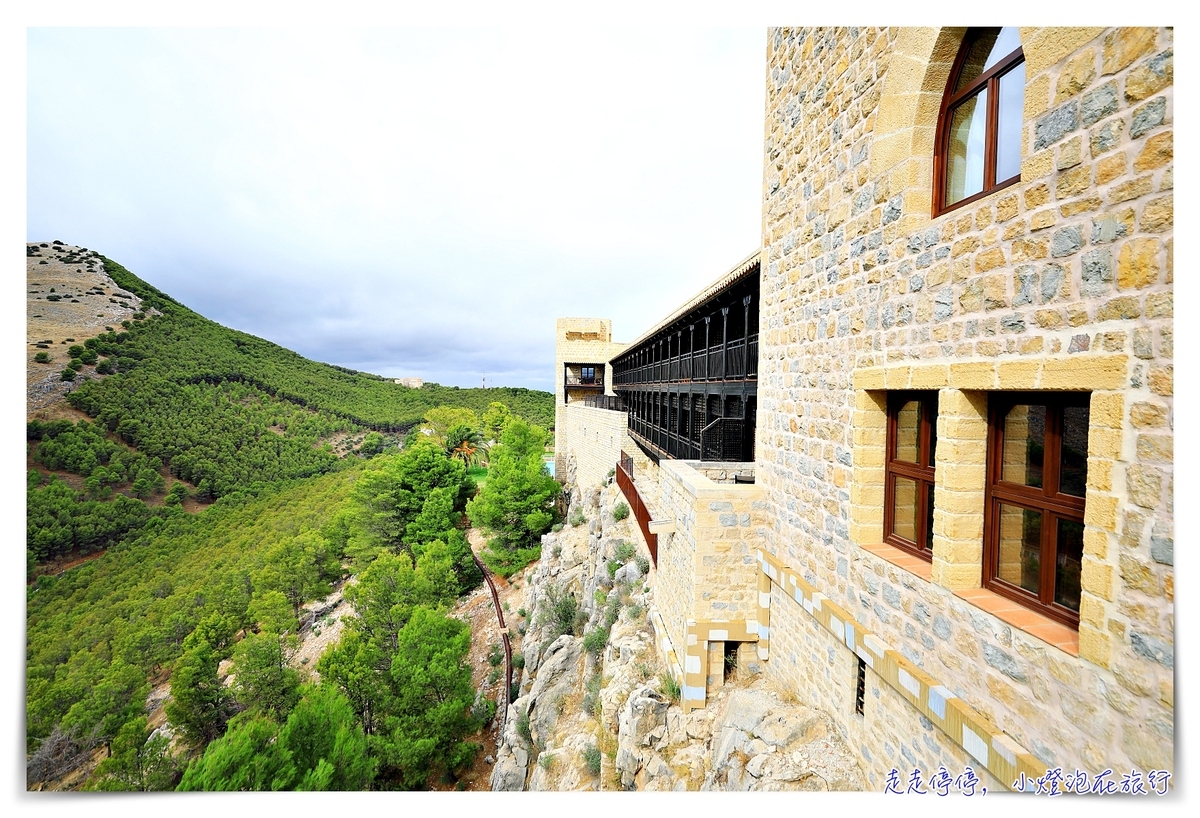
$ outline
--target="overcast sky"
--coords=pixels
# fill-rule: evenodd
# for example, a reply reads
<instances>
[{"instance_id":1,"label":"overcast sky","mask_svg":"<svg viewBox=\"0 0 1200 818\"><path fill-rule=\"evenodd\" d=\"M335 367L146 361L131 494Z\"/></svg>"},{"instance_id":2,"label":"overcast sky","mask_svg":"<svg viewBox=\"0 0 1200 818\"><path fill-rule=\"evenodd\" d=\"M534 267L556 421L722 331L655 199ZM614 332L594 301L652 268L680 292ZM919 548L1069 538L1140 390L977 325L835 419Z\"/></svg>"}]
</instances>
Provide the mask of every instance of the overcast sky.
<instances>
[{"instance_id":1,"label":"overcast sky","mask_svg":"<svg viewBox=\"0 0 1200 818\"><path fill-rule=\"evenodd\" d=\"M580 26L559 30L424 28L374 30L266 29L30 28L27 43L27 239L60 240L99 251L212 320L274 341L311 358L389 376L415 375L454 386L503 385L553 389L553 319L565 315L611 317L616 340L630 340L759 246L766 28L592 28Z\"/></svg>"}]
</instances>

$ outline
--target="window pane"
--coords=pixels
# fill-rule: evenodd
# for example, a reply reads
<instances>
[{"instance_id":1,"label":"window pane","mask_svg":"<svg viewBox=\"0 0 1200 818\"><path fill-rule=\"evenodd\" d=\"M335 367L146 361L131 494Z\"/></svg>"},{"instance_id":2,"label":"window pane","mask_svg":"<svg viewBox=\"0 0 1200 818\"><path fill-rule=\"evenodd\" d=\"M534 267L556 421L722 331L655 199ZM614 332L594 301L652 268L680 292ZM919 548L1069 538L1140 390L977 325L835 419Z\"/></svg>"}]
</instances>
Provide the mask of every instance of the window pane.
<instances>
[{"instance_id":1,"label":"window pane","mask_svg":"<svg viewBox=\"0 0 1200 818\"><path fill-rule=\"evenodd\" d=\"M892 533L910 542L917 543L916 523L918 513L917 492L918 485L915 480L897 475L894 479L893 504L893 518Z\"/></svg>"},{"instance_id":2,"label":"window pane","mask_svg":"<svg viewBox=\"0 0 1200 818\"><path fill-rule=\"evenodd\" d=\"M937 430L937 398L935 397L926 406L931 409L929 421L930 421L930 437L927 466L931 468L935 468L936 462Z\"/></svg>"},{"instance_id":3,"label":"window pane","mask_svg":"<svg viewBox=\"0 0 1200 818\"><path fill-rule=\"evenodd\" d=\"M935 487L933 483L927 484L927 508L926 531L926 541L924 547L932 553L933 549L933 529L934 507L934 493Z\"/></svg>"},{"instance_id":4,"label":"window pane","mask_svg":"<svg viewBox=\"0 0 1200 818\"><path fill-rule=\"evenodd\" d=\"M1040 551L1042 512L1001 503L999 518L998 558L997 577L1037 595L1039 581L1041 556Z\"/></svg>"},{"instance_id":5,"label":"window pane","mask_svg":"<svg viewBox=\"0 0 1200 818\"><path fill-rule=\"evenodd\" d=\"M1083 524L1071 520L1059 519L1057 529L1057 546L1054 602L1078 613L1080 605L1081 573L1081 564L1083 549Z\"/></svg>"},{"instance_id":6,"label":"window pane","mask_svg":"<svg viewBox=\"0 0 1200 818\"><path fill-rule=\"evenodd\" d=\"M911 400L903 404L897 414L896 421L896 446L894 459L915 464L919 463L919 445L920 405L919 401Z\"/></svg>"},{"instance_id":7,"label":"window pane","mask_svg":"<svg viewBox=\"0 0 1200 818\"><path fill-rule=\"evenodd\" d=\"M963 88L1021 45L1017 27L1006 27L1001 29L982 29L974 34L975 39L969 47L962 69L955 87L956 91Z\"/></svg>"},{"instance_id":8,"label":"window pane","mask_svg":"<svg viewBox=\"0 0 1200 818\"><path fill-rule=\"evenodd\" d=\"M952 110L947 149L945 203L949 205L980 192L983 187L985 124L988 92L984 89Z\"/></svg>"},{"instance_id":9,"label":"window pane","mask_svg":"<svg viewBox=\"0 0 1200 818\"><path fill-rule=\"evenodd\" d=\"M1001 480L1033 487L1042 487L1046 418L1046 406L1018 404L1012 407L1005 416L1004 424Z\"/></svg>"},{"instance_id":10,"label":"window pane","mask_svg":"<svg viewBox=\"0 0 1200 818\"><path fill-rule=\"evenodd\" d=\"M1088 427L1090 412L1087 406L1068 406L1063 409L1062 447L1060 465L1060 492L1084 498L1086 492Z\"/></svg>"},{"instance_id":11,"label":"window pane","mask_svg":"<svg viewBox=\"0 0 1200 818\"><path fill-rule=\"evenodd\" d=\"M998 183L1020 174L1021 164L1022 131L1023 117L1023 100L1025 80L1025 66L1022 62L999 79L999 105L997 133L997 162L995 178Z\"/></svg>"}]
</instances>

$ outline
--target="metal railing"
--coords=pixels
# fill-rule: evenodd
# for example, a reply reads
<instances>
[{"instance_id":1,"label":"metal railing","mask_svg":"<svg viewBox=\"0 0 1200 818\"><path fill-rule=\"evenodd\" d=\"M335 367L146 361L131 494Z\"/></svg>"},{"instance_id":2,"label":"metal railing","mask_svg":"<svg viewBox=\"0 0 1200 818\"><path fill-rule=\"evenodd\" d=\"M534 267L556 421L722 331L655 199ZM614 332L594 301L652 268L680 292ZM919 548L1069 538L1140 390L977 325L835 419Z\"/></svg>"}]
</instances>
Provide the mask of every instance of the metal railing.
<instances>
[{"instance_id":1,"label":"metal railing","mask_svg":"<svg viewBox=\"0 0 1200 818\"><path fill-rule=\"evenodd\" d=\"M632 476L632 459L622 451L620 459L617 464L616 472L617 484L625 497L644 537L649 551L652 564L657 566L657 553L658 539L657 535L649 530L650 515L638 492ZM626 472L626 465L630 466L630 471Z\"/></svg>"},{"instance_id":2,"label":"metal railing","mask_svg":"<svg viewBox=\"0 0 1200 818\"><path fill-rule=\"evenodd\" d=\"M605 395L588 395L583 398L581 402L587 407L623 412L628 411L623 397L619 396Z\"/></svg>"},{"instance_id":3,"label":"metal railing","mask_svg":"<svg viewBox=\"0 0 1200 818\"><path fill-rule=\"evenodd\" d=\"M714 461L737 461L742 459L743 430L744 422L741 418L717 418L706 426L700 433L700 459Z\"/></svg>"},{"instance_id":4,"label":"metal railing","mask_svg":"<svg viewBox=\"0 0 1200 818\"><path fill-rule=\"evenodd\" d=\"M747 337L734 339L725 343L719 343L666 359L614 370L614 385L624 385L664 382L756 379L758 373L759 333L753 333Z\"/></svg>"}]
</instances>

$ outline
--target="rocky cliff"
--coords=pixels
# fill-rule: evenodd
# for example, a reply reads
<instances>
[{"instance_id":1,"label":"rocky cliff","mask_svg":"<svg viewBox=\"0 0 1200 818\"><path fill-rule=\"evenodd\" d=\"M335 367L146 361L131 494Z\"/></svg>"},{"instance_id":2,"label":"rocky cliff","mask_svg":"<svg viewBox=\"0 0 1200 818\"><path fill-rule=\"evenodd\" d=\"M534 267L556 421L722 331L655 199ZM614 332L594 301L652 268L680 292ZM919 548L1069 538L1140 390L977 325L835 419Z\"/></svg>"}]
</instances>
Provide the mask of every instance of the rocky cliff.
<instances>
[{"instance_id":1,"label":"rocky cliff","mask_svg":"<svg viewBox=\"0 0 1200 818\"><path fill-rule=\"evenodd\" d=\"M734 680L710 697L708 707L685 715L677 704L678 688L658 656L649 612L654 601L653 576L643 553L634 547L637 537L630 518L619 520L613 514L624 501L614 484L584 492L572 484L568 467L569 521L575 522L543 537L541 560L530 571L523 601L523 666L516 695L508 709L491 779L492 790L568 791L577 790L861 790L863 776L829 717L755 676Z\"/></svg>"}]
</instances>

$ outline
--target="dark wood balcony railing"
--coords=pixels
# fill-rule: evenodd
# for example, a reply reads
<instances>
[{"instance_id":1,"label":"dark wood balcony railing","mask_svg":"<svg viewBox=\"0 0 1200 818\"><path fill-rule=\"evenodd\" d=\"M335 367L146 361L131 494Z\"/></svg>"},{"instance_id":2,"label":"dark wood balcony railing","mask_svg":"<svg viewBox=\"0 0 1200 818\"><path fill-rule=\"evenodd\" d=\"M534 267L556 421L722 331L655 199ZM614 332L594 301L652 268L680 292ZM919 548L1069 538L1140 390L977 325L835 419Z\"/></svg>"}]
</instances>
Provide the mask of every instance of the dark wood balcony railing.
<instances>
[{"instance_id":1,"label":"dark wood balcony railing","mask_svg":"<svg viewBox=\"0 0 1200 818\"><path fill-rule=\"evenodd\" d=\"M746 338L741 338L699 349L694 352L680 354L665 360L646 363L634 367L623 363L614 369L614 385L621 386L640 384L673 382L757 380L758 369L759 335L755 333Z\"/></svg>"}]
</instances>

